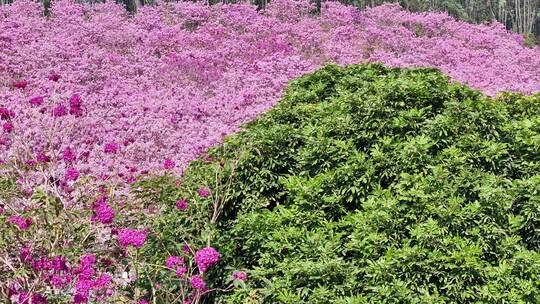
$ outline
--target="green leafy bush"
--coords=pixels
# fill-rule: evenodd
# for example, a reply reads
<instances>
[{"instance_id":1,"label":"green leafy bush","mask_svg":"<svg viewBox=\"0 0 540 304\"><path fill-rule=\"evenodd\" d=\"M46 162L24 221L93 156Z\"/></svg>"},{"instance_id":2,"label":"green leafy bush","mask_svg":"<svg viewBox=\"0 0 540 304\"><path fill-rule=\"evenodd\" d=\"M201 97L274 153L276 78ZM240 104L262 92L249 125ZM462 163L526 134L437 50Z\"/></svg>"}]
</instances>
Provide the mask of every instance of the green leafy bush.
<instances>
[{"instance_id":1,"label":"green leafy bush","mask_svg":"<svg viewBox=\"0 0 540 304\"><path fill-rule=\"evenodd\" d=\"M225 207L211 234L227 266L250 270L246 286L215 300L231 303L539 303L540 298L540 97L506 93L495 100L465 86L454 83L433 68L397 69L374 65L354 65L343 68L331 65L291 83L281 102L273 109L210 152L206 160L195 161L187 170L182 185L159 181L164 190L154 199L169 206L163 217L162 237L170 247L187 235L178 212L171 206L181 193L204 183L216 193L220 193ZM214 281L226 280L219 269L215 269ZM203 233L201 228L189 235Z\"/></svg>"}]
</instances>

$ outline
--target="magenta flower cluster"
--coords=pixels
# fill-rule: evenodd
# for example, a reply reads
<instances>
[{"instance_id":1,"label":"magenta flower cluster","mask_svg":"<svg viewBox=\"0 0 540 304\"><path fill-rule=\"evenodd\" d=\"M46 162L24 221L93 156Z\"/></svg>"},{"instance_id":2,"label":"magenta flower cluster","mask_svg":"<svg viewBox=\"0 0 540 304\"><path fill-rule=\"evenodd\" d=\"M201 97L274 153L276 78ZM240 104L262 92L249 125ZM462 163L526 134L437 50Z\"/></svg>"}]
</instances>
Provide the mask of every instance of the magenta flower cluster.
<instances>
[{"instance_id":1,"label":"magenta flower cluster","mask_svg":"<svg viewBox=\"0 0 540 304\"><path fill-rule=\"evenodd\" d=\"M81 257L78 266L74 267L70 267L66 259L62 256L55 256L50 258L45 256L36 256L37 252L33 253L31 247L22 247L19 254L21 262L28 265L39 277L42 281L48 283L56 292L69 287L73 292L73 303L88 303L92 297L92 293L105 290L109 287L112 281L112 275L105 273L100 273L96 270L97 262L96 256L92 254L87 254ZM48 303L47 298L39 293L30 293L23 289L13 289L12 293L18 296L18 303Z\"/></svg>"},{"instance_id":2,"label":"magenta flower cluster","mask_svg":"<svg viewBox=\"0 0 540 304\"><path fill-rule=\"evenodd\" d=\"M247 279L247 274L244 272L238 271L234 271L232 275L233 280L244 281L248 280Z\"/></svg>"},{"instance_id":3,"label":"magenta flower cluster","mask_svg":"<svg viewBox=\"0 0 540 304\"><path fill-rule=\"evenodd\" d=\"M195 258L194 258L200 272L203 273L210 267L214 265L219 261L220 257L220 253L215 249L211 247L207 247L197 251L195 254Z\"/></svg>"},{"instance_id":4,"label":"magenta flower cluster","mask_svg":"<svg viewBox=\"0 0 540 304\"><path fill-rule=\"evenodd\" d=\"M19 229L23 230L27 230L33 223L33 221L31 217L26 217L15 215L13 215L8 217L7 222L17 226Z\"/></svg>"},{"instance_id":5,"label":"magenta flower cluster","mask_svg":"<svg viewBox=\"0 0 540 304\"><path fill-rule=\"evenodd\" d=\"M210 196L211 193L209 189L204 187L201 187L198 189L198 193L200 197L204 198Z\"/></svg>"},{"instance_id":6,"label":"magenta flower cluster","mask_svg":"<svg viewBox=\"0 0 540 304\"><path fill-rule=\"evenodd\" d=\"M168 268L175 269L176 269L175 273L178 278L182 278L187 272L187 268L184 262L184 257L180 256L170 256L166 259L165 264Z\"/></svg>"},{"instance_id":7,"label":"magenta flower cluster","mask_svg":"<svg viewBox=\"0 0 540 304\"><path fill-rule=\"evenodd\" d=\"M176 206L179 210L183 210L182 211L187 209L188 208L188 204L186 200L184 199L180 199L176 201Z\"/></svg>"},{"instance_id":8,"label":"magenta flower cluster","mask_svg":"<svg viewBox=\"0 0 540 304\"><path fill-rule=\"evenodd\" d=\"M112 223L115 216L115 212L113 208L107 203L107 197L105 196L100 196L96 201L93 206L93 209L94 213L91 219L93 221L102 222L100 223L106 224L110 224Z\"/></svg>"},{"instance_id":9,"label":"magenta flower cluster","mask_svg":"<svg viewBox=\"0 0 540 304\"><path fill-rule=\"evenodd\" d=\"M120 245L120 246L125 248L129 246L132 246L138 249L142 247L146 241L147 235L147 231L143 230L125 229L121 229L118 233L118 241Z\"/></svg>"}]
</instances>

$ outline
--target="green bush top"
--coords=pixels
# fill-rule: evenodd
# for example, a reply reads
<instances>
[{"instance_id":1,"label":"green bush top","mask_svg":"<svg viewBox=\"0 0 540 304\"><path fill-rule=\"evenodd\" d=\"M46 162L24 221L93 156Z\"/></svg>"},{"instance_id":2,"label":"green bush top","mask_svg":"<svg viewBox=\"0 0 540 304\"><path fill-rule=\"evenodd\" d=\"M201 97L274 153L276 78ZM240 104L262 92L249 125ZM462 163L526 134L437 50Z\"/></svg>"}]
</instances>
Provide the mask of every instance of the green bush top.
<instances>
[{"instance_id":1,"label":"green bush top","mask_svg":"<svg viewBox=\"0 0 540 304\"><path fill-rule=\"evenodd\" d=\"M219 240L218 247L229 264L248 269L250 278L246 287L217 300L232 303L539 303L540 296L540 97L505 94L493 99L465 86L454 83L435 69L397 69L376 65L354 65L343 68L331 65L291 83L281 102L273 109L210 152L210 158L192 163L179 190L163 191L158 200L172 206L177 194L204 182L227 203L215 232ZM164 216L166 222L181 216L171 206ZM172 243L177 231L167 228ZM224 176L216 179L216 171Z\"/></svg>"}]
</instances>

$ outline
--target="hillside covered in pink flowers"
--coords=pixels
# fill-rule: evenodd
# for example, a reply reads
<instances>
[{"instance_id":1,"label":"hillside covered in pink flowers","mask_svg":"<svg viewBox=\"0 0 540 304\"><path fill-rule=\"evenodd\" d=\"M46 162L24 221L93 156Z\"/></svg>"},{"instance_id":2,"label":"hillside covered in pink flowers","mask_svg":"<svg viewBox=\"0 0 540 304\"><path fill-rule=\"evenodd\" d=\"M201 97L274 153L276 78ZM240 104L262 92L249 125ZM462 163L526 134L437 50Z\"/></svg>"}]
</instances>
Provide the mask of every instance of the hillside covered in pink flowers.
<instances>
[{"instance_id":1,"label":"hillside covered in pink flowers","mask_svg":"<svg viewBox=\"0 0 540 304\"><path fill-rule=\"evenodd\" d=\"M183 2L147 6L131 17L121 6L111 3L86 6L67 1L54 1L50 17L44 17L40 5L22 0L0 8L0 96L2 116L0 138L0 160L15 159L26 165L28 172L25 183L29 187L41 177L32 173L34 163L57 161L56 174L71 181L85 174L105 179L115 175L128 182L142 173L171 167L177 174L194 158L248 121L275 105L288 81L329 63L344 64L379 61L393 67L428 66L439 68L453 79L493 95L505 90L532 93L540 90L540 50L524 47L522 37L506 31L501 24L475 25L459 22L444 14L411 14L394 5L385 5L362 12L333 2L325 2L320 16L312 17L307 1L277 0L264 12L257 12L254 6L243 4L206 6L199 3Z\"/></svg>"}]
</instances>

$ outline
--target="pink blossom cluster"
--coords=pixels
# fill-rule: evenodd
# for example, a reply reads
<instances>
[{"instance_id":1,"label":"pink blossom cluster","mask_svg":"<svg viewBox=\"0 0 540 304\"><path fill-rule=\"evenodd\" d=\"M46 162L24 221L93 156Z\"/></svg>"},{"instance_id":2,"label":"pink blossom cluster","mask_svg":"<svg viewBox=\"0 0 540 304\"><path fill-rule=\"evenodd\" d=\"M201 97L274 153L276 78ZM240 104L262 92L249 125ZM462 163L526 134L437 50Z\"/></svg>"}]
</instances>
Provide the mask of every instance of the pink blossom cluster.
<instances>
[{"instance_id":1,"label":"pink blossom cluster","mask_svg":"<svg viewBox=\"0 0 540 304\"><path fill-rule=\"evenodd\" d=\"M147 235L147 231L143 230L139 230L129 229L125 228L127 229L121 229L118 233L118 241L120 245L120 246L125 248L129 246L133 246L133 247L138 249L142 247L146 241Z\"/></svg>"},{"instance_id":2,"label":"pink blossom cluster","mask_svg":"<svg viewBox=\"0 0 540 304\"><path fill-rule=\"evenodd\" d=\"M95 221L100 222L104 224L110 224L112 223L115 216L115 212L113 208L107 203L107 197L105 196L100 196L96 201L93 206L94 215L91 217L92 221Z\"/></svg>"},{"instance_id":3,"label":"pink blossom cluster","mask_svg":"<svg viewBox=\"0 0 540 304\"><path fill-rule=\"evenodd\" d=\"M219 261L220 257L220 253L215 249L211 247L207 247L197 251L195 254L195 258L194 258L200 272L203 273L210 267L214 265Z\"/></svg>"},{"instance_id":4,"label":"pink blossom cluster","mask_svg":"<svg viewBox=\"0 0 540 304\"><path fill-rule=\"evenodd\" d=\"M106 297L107 290L110 285L112 280L112 275L105 273L99 273L96 267L97 260L95 255L89 254L81 256L79 266L73 267L69 265L67 259L62 256L46 257L48 256L38 256L37 252L32 252L31 248L25 246L20 249L19 256L21 262L28 265L39 277L41 281L46 283L57 292L69 290L69 293L73 293L73 303L87 303L92 297L96 298L97 293L106 293L100 297L102 298ZM18 303L48 303L47 297L35 292L31 293L19 288L10 288L9 292L18 297Z\"/></svg>"},{"instance_id":5,"label":"pink blossom cluster","mask_svg":"<svg viewBox=\"0 0 540 304\"><path fill-rule=\"evenodd\" d=\"M175 269L176 269L176 275L178 278L182 278L187 272L187 268L184 262L184 257L182 256L170 256L166 259L165 264L168 268Z\"/></svg>"},{"instance_id":6,"label":"pink blossom cluster","mask_svg":"<svg viewBox=\"0 0 540 304\"><path fill-rule=\"evenodd\" d=\"M27 230L33 223L33 221L31 217L25 217L17 215L13 215L8 217L7 222L17 226L19 229L23 230Z\"/></svg>"},{"instance_id":7,"label":"pink blossom cluster","mask_svg":"<svg viewBox=\"0 0 540 304\"><path fill-rule=\"evenodd\" d=\"M345 64L378 61L394 66L433 66L441 69L455 80L469 84L492 95L504 89L530 93L540 89L540 51L525 47L520 37L505 30L501 24L473 25L457 21L445 14L426 13L412 14L395 5L385 5L362 12L335 2L324 2L320 16L313 17L309 13L313 6L306 0L274 0L264 13L248 4L212 5L189 2L167 3L144 7L131 18L122 7L111 2L89 6L66 0L53 1L50 17L43 17L41 5L27 0L18 0L0 8L0 116L2 127L0 134L0 161L16 157L27 164L27 179L39 184L44 179L37 174L41 164L53 161L58 179L64 179L66 190L84 174L106 179L112 177L131 182L136 176L154 170L170 170L180 174L186 164L228 134L239 130L240 126L275 105L288 81L327 63Z\"/></svg>"}]
</instances>

